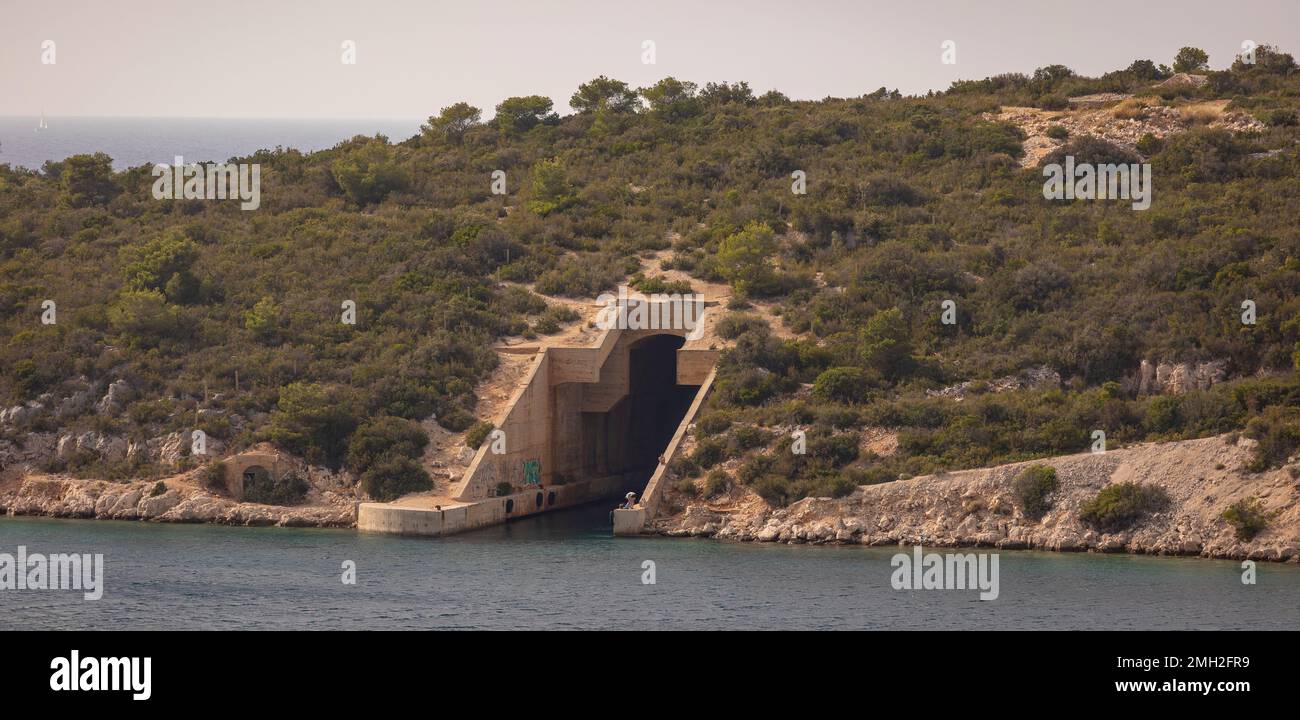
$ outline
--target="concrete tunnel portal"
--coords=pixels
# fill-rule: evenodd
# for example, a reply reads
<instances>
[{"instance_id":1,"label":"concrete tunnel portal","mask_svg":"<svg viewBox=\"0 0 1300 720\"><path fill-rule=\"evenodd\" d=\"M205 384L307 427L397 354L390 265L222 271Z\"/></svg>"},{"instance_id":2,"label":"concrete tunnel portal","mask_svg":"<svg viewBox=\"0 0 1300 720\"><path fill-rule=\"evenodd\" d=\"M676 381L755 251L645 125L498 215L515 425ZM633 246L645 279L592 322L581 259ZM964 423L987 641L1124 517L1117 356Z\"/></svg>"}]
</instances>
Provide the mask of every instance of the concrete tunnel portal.
<instances>
[{"instance_id":1,"label":"concrete tunnel portal","mask_svg":"<svg viewBox=\"0 0 1300 720\"><path fill-rule=\"evenodd\" d=\"M358 508L359 530L416 535L446 535L580 504L621 500L627 491L637 492L651 517L658 502L666 468L710 388L719 351L703 343L688 341L683 330L613 330L606 331L595 346L543 346L534 352L531 368L496 422L500 442L482 442L465 473L442 496L427 499L415 495L390 503L362 503Z\"/></svg>"},{"instance_id":2,"label":"concrete tunnel portal","mask_svg":"<svg viewBox=\"0 0 1300 720\"><path fill-rule=\"evenodd\" d=\"M623 475L620 491L641 494L698 392L699 385L678 384L676 351L684 345L684 338L674 335L651 335L628 345L628 392L607 411L585 411L581 413L581 432L576 436L557 433L553 439L556 457L572 456L572 452L566 445L578 443L582 460L575 481Z\"/></svg>"}]
</instances>

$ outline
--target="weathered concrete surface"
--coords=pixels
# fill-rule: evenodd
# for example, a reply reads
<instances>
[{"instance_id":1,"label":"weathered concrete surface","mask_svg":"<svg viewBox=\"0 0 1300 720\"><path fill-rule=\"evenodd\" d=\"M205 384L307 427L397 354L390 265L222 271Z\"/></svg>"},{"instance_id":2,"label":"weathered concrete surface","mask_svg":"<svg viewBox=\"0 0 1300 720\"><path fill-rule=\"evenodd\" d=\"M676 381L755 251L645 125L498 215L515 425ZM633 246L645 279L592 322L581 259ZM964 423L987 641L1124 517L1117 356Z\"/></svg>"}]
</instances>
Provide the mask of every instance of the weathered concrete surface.
<instances>
[{"instance_id":1,"label":"weathered concrete surface","mask_svg":"<svg viewBox=\"0 0 1300 720\"><path fill-rule=\"evenodd\" d=\"M357 527L359 531L406 535L443 536L498 524L548 511L572 507L616 496L626 487L630 478L623 476L610 476L567 485L540 487L501 497L493 497L439 509L388 503L361 503L357 513Z\"/></svg>"},{"instance_id":2,"label":"weathered concrete surface","mask_svg":"<svg viewBox=\"0 0 1300 720\"><path fill-rule=\"evenodd\" d=\"M358 528L365 531L421 535L446 535L544 511L615 497L630 489L641 492L639 480L661 473L675 446L671 441L656 465L653 451L644 464L644 442L634 448L634 417L645 415L632 412L633 382L633 356L644 343L665 335L686 338L686 329L616 330L607 330L589 347L542 347L530 355L531 367L493 424L502 433L499 444L490 439L481 444L465 473L434 501L408 498L391 503L363 503L358 510ZM710 379L718 356L717 349L694 347L677 340L679 346L668 359L675 367L667 375L667 385L691 388ZM675 428L678 443L703 394L697 391L692 409ZM498 489L508 484L513 493L498 498ZM537 484L544 490L543 503L537 503ZM661 344L659 352L670 351Z\"/></svg>"},{"instance_id":3,"label":"weathered concrete surface","mask_svg":"<svg viewBox=\"0 0 1300 720\"><path fill-rule=\"evenodd\" d=\"M295 469L302 464L292 457L264 445L225 458L222 462L225 470L225 480L226 492L232 499L242 500L244 493L244 473L258 467L263 468L271 479L278 480L289 470Z\"/></svg>"}]
</instances>

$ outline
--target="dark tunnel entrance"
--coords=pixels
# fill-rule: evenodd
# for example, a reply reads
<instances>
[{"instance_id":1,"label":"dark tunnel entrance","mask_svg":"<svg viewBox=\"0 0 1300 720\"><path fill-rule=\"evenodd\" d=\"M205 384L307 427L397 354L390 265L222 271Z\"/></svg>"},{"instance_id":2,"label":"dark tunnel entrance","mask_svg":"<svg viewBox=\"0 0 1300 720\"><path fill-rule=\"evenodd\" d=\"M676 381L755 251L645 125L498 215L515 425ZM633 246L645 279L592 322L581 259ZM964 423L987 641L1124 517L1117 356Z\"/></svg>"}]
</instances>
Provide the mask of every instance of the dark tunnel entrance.
<instances>
[{"instance_id":1,"label":"dark tunnel entrance","mask_svg":"<svg viewBox=\"0 0 1300 720\"><path fill-rule=\"evenodd\" d=\"M630 348L630 389L628 399L630 407L629 440L627 463L630 470L645 469L648 478L692 403L699 386L677 385L676 351L685 343L684 338L670 335L657 335L644 339Z\"/></svg>"},{"instance_id":2,"label":"dark tunnel entrance","mask_svg":"<svg viewBox=\"0 0 1300 720\"><path fill-rule=\"evenodd\" d=\"M684 345L684 338L673 335L654 335L638 341L628 348L628 394L607 412L586 412L582 413L584 472L590 477L627 474L623 490L641 493L698 392L699 385L677 385L677 350Z\"/></svg>"}]
</instances>

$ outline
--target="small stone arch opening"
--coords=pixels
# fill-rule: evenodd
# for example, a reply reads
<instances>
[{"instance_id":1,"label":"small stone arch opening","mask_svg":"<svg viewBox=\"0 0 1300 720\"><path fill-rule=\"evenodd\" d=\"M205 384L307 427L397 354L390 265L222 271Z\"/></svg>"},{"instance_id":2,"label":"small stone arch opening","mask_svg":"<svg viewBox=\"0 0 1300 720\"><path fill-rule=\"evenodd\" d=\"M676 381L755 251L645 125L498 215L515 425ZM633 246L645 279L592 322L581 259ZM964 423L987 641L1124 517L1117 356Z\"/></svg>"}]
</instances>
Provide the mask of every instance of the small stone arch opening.
<instances>
[{"instance_id":1,"label":"small stone arch opening","mask_svg":"<svg viewBox=\"0 0 1300 720\"><path fill-rule=\"evenodd\" d=\"M243 469L240 480L240 493L242 497L259 497L270 492L274 485L274 479L270 471L260 465L250 465Z\"/></svg>"}]
</instances>

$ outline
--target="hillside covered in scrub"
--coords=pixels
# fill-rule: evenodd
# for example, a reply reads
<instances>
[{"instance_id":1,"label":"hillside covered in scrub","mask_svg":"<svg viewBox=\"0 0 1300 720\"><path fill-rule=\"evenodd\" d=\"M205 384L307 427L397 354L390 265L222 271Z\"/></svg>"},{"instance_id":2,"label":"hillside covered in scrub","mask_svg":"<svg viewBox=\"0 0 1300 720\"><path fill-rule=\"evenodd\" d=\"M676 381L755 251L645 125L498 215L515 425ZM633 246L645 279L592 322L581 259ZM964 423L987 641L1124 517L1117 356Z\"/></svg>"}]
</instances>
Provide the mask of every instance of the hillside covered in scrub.
<instances>
[{"instance_id":1,"label":"hillside covered in scrub","mask_svg":"<svg viewBox=\"0 0 1300 720\"><path fill-rule=\"evenodd\" d=\"M157 478L196 466L181 438L202 428L220 453L267 441L316 465L346 470L377 498L427 487L422 421L459 433L475 426L476 389L499 361L492 346L502 338L559 333L576 316L560 299L588 299L628 281L644 291L682 291L689 282L729 283L733 294L720 330L728 343L690 455L673 470L700 479L726 461L740 470L710 477L706 492L745 483L773 506L921 474L1080 452L1103 430L1111 446L1245 430L1259 471L1284 463L1300 442L1300 155L1300 73L1290 55L1264 46L1255 60L1215 71L1187 48L1169 69L1146 59L1095 79L1059 66L955 84L945 92L908 98L882 88L855 98L793 101L775 91L756 96L744 82L695 84L670 78L640 90L602 76L578 88L562 118L542 96L505 98L491 117L463 103L444 108L413 138L356 137L325 151L266 150L234 161L261 164L261 207L242 212L237 202L153 199L150 166L114 172L106 155L76 156L32 172L0 165L0 473L46 472L107 479ZM1155 195L1149 211L1134 211L1128 202L1045 200L1029 143L1045 159L1151 162ZM778 453L793 427L808 428L808 454ZM888 451L860 440L872 433L889 435ZM342 304L356 302L356 324L340 322ZM55 301L58 322L42 324L44 301ZM1242 324L1242 303L1257 306L1256 323ZM806 175L806 194L791 192L796 170ZM955 308L955 325L940 321L945 300ZM504 172L505 195L493 194L494 172Z\"/></svg>"}]
</instances>

